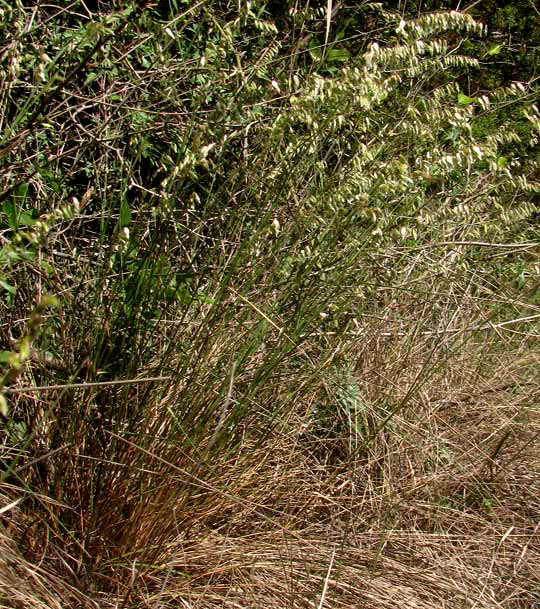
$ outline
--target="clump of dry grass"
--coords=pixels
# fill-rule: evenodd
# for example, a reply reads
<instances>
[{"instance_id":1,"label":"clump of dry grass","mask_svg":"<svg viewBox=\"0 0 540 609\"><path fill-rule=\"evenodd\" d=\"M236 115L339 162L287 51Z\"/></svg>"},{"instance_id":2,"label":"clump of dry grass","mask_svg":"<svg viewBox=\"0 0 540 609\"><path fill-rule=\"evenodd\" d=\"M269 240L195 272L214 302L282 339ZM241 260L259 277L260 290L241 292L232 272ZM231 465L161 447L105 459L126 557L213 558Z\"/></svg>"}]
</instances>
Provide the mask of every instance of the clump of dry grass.
<instances>
[{"instance_id":1,"label":"clump of dry grass","mask_svg":"<svg viewBox=\"0 0 540 609\"><path fill-rule=\"evenodd\" d=\"M40 517L40 510L24 508L25 498L21 488L3 484L0 500L0 601L4 607L20 609L31 607L38 609L61 609L65 607L95 607L96 603L82 591L80 584L67 567L58 551L58 541ZM53 503L50 498L36 496L34 501L43 505Z\"/></svg>"},{"instance_id":2,"label":"clump of dry grass","mask_svg":"<svg viewBox=\"0 0 540 609\"><path fill-rule=\"evenodd\" d=\"M359 67L324 78L289 74L294 63L276 39L276 26L234 3L199 3L168 22L132 2L124 12L91 14L81 5L34 10L23 6L0 14L17 32L16 40L1 43L11 79L2 95L4 114L17 120L0 122L4 144L0 151L2 250L3 365L0 448L0 603L7 607L117 608L299 607L529 607L540 597L537 524L538 421L533 288L523 299L513 283L528 263L530 243L518 248L512 240L533 213L534 183L500 171L501 130L477 142L467 124L474 119L472 103L456 104L453 86L431 91L421 69L426 42L410 43L424 33L482 30L467 17L442 13L416 23L400 46L353 59ZM449 57L445 45L430 43L430 67L443 72L477 64L473 59ZM493 107L527 107L530 94L518 86L494 96ZM503 224L493 211L492 190L502 193L498 205L508 208ZM490 239L509 240L510 245L477 241L481 223ZM511 278L497 262L501 250L512 266ZM464 125L461 135L446 137L449 125ZM53 62L40 46L62 49ZM411 79L411 90L401 88L403 73ZM55 154L40 157L45 143Z\"/></svg>"},{"instance_id":3,"label":"clump of dry grass","mask_svg":"<svg viewBox=\"0 0 540 609\"><path fill-rule=\"evenodd\" d=\"M371 437L335 404L332 417L322 415L325 401L343 401L345 395L332 380L332 367L307 398L262 437L255 430L260 413L252 416L241 441L213 453L210 463L195 463L194 454L173 459L156 434L148 446L129 444L117 486L111 486L110 524L117 528L116 540L108 534L109 551L86 564L88 579L72 572L67 547L58 543L63 534L51 528L50 519L37 517L47 504L38 495L3 514L3 567L0 571L2 594L16 607L174 607L395 607L397 603L419 608L446 607L530 607L540 598L540 546L538 532L539 424L534 381L535 357L517 359L514 354L492 353L490 368L483 369L481 384L474 364L486 349L486 343L459 354L444 367L430 354L435 371L385 425L377 431L382 416L379 391L373 391L373 380L399 374L400 382L385 388L386 410L401 401L420 366L395 355L410 349L411 335L389 338L383 349L376 331L367 356L358 344L358 366L345 377L363 400L362 418L370 423ZM123 524L116 519L114 502L144 471L158 482ZM415 343L417 353L427 353L430 338L418 333ZM283 386L269 390L274 400L287 400L288 394ZM21 494L17 487L5 487L4 504ZM174 392L161 397L169 405ZM206 442L213 436L208 426ZM105 537L106 520L100 524Z\"/></svg>"},{"instance_id":4,"label":"clump of dry grass","mask_svg":"<svg viewBox=\"0 0 540 609\"><path fill-rule=\"evenodd\" d=\"M534 408L534 392L525 397L501 393L500 386L524 370L507 356L506 366L495 370L489 390L466 394L474 387L442 385L440 377L432 380L411 407L396 416L393 428L381 431L369 449L346 454L352 438L336 435L333 462L313 448L321 441L305 413L282 428L261 454L260 466L246 473L248 484L243 487L241 504L225 501L220 508L223 519L208 527L204 517L199 528L172 541L161 569L149 575L156 583L146 598L147 606L224 607L304 607L319 606L338 607L395 607L397 603L413 607L529 607L538 600L540 591L540 547L538 533L538 416ZM137 571L131 592L141 588L143 576ZM512 434L508 444L500 443L510 427ZM160 570L166 570L167 586L160 590L164 575Z\"/></svg>"}]
</instances>

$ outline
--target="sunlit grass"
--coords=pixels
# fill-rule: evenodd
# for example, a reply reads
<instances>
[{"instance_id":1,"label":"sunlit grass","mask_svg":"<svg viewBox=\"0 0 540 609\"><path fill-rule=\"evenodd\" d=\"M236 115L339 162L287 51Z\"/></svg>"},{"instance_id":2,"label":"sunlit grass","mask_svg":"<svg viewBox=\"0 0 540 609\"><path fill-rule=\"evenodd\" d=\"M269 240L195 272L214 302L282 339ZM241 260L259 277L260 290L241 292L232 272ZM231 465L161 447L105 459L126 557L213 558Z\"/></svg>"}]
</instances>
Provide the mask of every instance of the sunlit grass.
<instances>
[{"instance_id":1,"label":"sunlit grass","mask_svg":"<svg viewBox=\"0 0 540 609\"><path fill-rule=\"evenodd\" d=\"M3 26L19 33L15 44L2 43L11 78L0 97L6 121L0 124L2 342L3 394L0 448L0 601L8 607L397 607L489 607L532 602L539 597L536 480L538 462L536 240L533 179L492 168L507 125L496 125L479 154L465 123L474 116L452 87L414 86L417 50L373 52L322 80L306 65L300 92L289 55L274 42L275 26L253 13L201 3L170 21L148 11L87 15L78 3L65 12L36 12L20 7L2 12ZM480 31L466 17L442 16L416 24L428 39L431 26L466 33ZM432 68L444 74L473 65L475 60L450 58L435 45ZM517 112L529 106L530 92L516 88L494 96ZM35 51L45 43L58 52L54 60ZM396 75L412 69L410 90ZM454 122L464 130L452 140L447 135ZM29 88L33 94L26 105L19 102ZM260 46L245 34L256 30Z\"/></svg>"}]
</instances>

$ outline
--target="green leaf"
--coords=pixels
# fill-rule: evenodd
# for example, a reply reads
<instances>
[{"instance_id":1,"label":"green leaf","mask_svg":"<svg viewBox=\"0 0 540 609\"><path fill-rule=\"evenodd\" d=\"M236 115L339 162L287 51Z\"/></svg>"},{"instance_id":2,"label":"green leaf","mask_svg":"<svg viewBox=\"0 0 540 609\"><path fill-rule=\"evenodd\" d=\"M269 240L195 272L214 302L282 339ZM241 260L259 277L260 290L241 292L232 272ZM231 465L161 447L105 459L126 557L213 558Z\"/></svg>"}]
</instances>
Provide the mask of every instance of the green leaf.
<instances>
[{"instance_id":1,"label":"green leaf","mask_svg":"<svg viewBox=\"0 0 540 609\"><path fill-rule=\"evenodd\" d=\"M4 288L9 293L12 295L16 295L16 287L9 284L3 280L0 279L0 287Z\"/></svg>"},{"instance_id":2,"label":"green leaf","mask_svg":"<svg viewBox=\"0 0 540 609\"><path fill-rule=\"evenodd\" d=\"M53 276L55 271L54 267L47 261L46 260L41 260L40 265L40 266L50 278L51 277Z\"/></svg>"},{"instance_id":3,"label":"green leaf","mask_svg":"<svg viewBox=\"0 0 540 609\"><path fill-rule=\"evenodd\" d=\"M199 294L195 295L195 299L200 302L205 304L209 304L213 305L216 301L212 298L202 293Z\"/></svg>"},{"instance_id":4,"label":"green leaf","mask_svg":"<svg viewBox=\"0 0 540 609\"><path fill-rule=\"evenodd\" d=\"M95 80L96 80L98 76L97 73L93 72L89 72L87 76L85 81L84 86L86 86L90 84Z\"/></svg>"},{"instance_id":5,"label":"green leaf","mask_svg":"<svg viewBox=\"0 0 540 609\"><path fill-rule=\"evenodd\" d=\"M23 442L27 435L27 427L24 421L17 421L11 420L7 426L7 430L9 437L12 442Z\"/></svg>"},{"instance_id":6,"label":"green leaf","mask_svg":"<svg viewBox=\"0 0 540 609\"><path fill-rule=\"evenodd\" d=\"M59 183L53 171L45 168L40 168L38 171L41 176L50 188L57 194L61 193L61 188Z\"/></svg>"},{"instance_id":7,"label":"green leaf","mask_svg":"<svg viewBox=\"0 0 540 609\"><path fill-rule=\"evenodd\" d=\"M501 52L503 45L501 44L495 44L490 47L490 48L486 53L487 56L492 56L497 55Z\"/></svg>"},{"instance_id":8,"label":"green leaf","mask_svg":"<svg viewBox=\"0 0 540 609\"><path fill-rule=\"evenodd\" d=\"M464 106L469 105L475 102L475 99L468 96L460 92L458 94L458 102L459 104Z\"/></svg>"},{"instance_id":9,"label":"green leaf","mask_svg":"<svg viewBox=\"0 0 540 609\"><path fill-rule=\"evenodd\" d=\"M134 126L137 127L143 126L145 124L149 121L149 117L147 113L145 112L136 112L132 114L131 119Z\"/></svg>"},{"instance_id":10,"label":"green leaf","mask_svg":"<svg viewBox=\"0 0 540 609\"><path fill-rule=\"evenodd\" d=\"M9 225L11 229L15 230L19 227L17 216L15 204L13 200L9 200L4 203L3 210L7 217Z\"/></svg>"},{"instance_id":11,"label":"green leaf","mask_svg":"<svg viewBox=\"0 0 540 609\"><path fill-rule=\"evenodd\" d=\"M0 414L7 418L9 413L9 409L8 406L7 401L4 395L0 394Z\"/></svg>"},{"instance_id":12,"label":"green leaf","mask_svg":"<svg viewBox=\"0 0 540 609\"><path fill-rule=\"evenodd\" d=\"M331 61L340 62L347 62L350 58L350 53L345 49L341 49L333 48L328 51L327 56L327 60Z\"/></svg>"},{"instance_id":13,"label":"green leaf","mask_svg":"<svg viewBox=\"0 0 540 609\"><path fill-rule=\"evenodd\" d=\"M313 61L320 61L322 58L322 52L321 47L317 40L313 38L310 42L309 47L309 53Z\"/></svg>"},{"instance_id":14,"label":"green leaf","mask_svg":"<svg viewBox=\"0 0 540 609\"><path fill-rule=\"evenodd\" d=\"M19 221L20 225L30 226L34 224L37 220L37 217L34 215L37 210L33 210L29 212L26 211L22 212L19 218Z\"/></svg>"},{"instance_id":15,"label":"green leaf","mask_svg":"<svg viewBox=\"0 0 540 609\"><path fill-rule=\"evenodd\" d=\"M18 203L22 204L25 200L28 192L29 184L25 182L21 184L15 189L14 194L15 198L18 199Z\"/></svg>"},{"instance_id":16,"label":"green leaf","mask_svg":"<svg viewBox=\"0 0 540 609\"><path fill-rule=\"evenodd\" d=\"M11 351L7 351L3 350L5 351L0 351L0 363L3 364L9 364L10 354L11 356Z\"/></svg>"},{"instance_id":17,"label":"green leaf","mask_svg":"<svg viewBox=\"0 0 540 609\"><path fill-rule=\"evenodd\" d=\"M121 229L128 225L131 221L132 216L129 204L126 199L123 199L121 204L120 211L119 225L120 229Z\"/></svg>"}]
</instances>

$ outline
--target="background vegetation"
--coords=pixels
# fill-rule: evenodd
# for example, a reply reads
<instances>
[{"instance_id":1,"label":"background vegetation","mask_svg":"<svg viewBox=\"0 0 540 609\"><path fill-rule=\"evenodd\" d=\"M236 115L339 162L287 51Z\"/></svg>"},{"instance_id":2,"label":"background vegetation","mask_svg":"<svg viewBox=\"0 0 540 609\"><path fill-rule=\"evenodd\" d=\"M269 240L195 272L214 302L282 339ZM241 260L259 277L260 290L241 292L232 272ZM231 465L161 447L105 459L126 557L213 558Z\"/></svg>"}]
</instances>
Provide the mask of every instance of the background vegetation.
<instances>
[{"instance_id":1,"label":"background vegetation","mask_svg":"<svg viewBox=\"0 0 540 609\"><path fill-rule=\"evenodd\" d=\"M471 3L470 8L430 3L297 3L266 1L75 2L66 4L0 3L0 363L0 606L5 607L367 607L532 607L540 601L538 347L540 297L538 50L538 14L533 3Z\"/></svg>"}]
</instances>

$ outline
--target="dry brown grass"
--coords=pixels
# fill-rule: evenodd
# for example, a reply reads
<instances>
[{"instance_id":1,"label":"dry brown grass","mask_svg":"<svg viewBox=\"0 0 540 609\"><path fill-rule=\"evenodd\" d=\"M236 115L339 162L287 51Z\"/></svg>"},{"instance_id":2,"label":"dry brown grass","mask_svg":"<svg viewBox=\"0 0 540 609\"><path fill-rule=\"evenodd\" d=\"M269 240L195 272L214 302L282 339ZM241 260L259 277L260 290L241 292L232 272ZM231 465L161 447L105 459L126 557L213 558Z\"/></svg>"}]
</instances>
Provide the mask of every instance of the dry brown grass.
<instances>
[{"instance_id":1,"label":"dry brown grass","mask_svg":"<svg viewBox=\"0 0 540 609\"><path fill-rule=\"evenodd\" d=\"M33 496L2 514L0 589L5 607L40 607L235 608L359 607L364 608L532 608L540 599L540 541L538 520L540 512L538 387L535 383L536 358L529 349L525 358L522 343L506 354L490 347L485 336L476 345L472 341L445 367L429 349L429 337L411 339L410 334L383 339L372 331L372 340L357 345L354 378L363 403L362 420L371 436L339 407L340 395L329 368L307 398L288 413L261 442L256 415L246 418L243 439L232 452L226 445L214 453L211 467L195 463L194 455L174 458L157 440L147 448L132 446L124 454L122 485L112 488L111 501L118 501L131 476L139 480L141 470L159 475L151 496L132 511L121 527L112 504L110 524L120 530L105 533L110 552L91 556L76 575L68 554L81 557L85 554L43 515L53 504L48 497ZM425 366L421 354L429 355L433 371L404 404L403 399ZM21 496L21 488L5 485L2 506ZM268 387L272 399L288 401L291 390ZM332 403L333 419L320 415ZM389 410L395 415L377 432Z\"/></svg>"}]
</instances>

